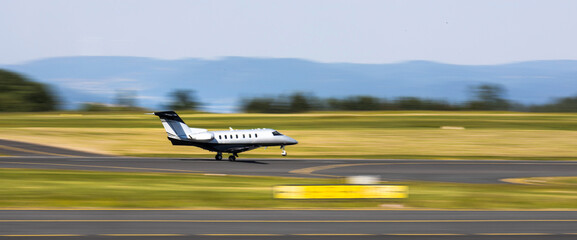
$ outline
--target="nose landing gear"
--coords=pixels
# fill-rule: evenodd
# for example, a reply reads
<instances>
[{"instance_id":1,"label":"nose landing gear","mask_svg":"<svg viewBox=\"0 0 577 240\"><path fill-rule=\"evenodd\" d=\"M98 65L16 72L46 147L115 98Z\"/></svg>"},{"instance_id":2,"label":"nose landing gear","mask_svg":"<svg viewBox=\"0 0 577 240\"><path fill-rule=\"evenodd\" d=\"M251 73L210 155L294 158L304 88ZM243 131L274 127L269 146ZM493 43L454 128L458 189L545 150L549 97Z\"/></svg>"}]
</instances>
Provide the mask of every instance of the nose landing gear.
<instances>
[{"instance_id":1,"label":"nose landing gear","mask_svg":"<svg viewBox=\"0 0 577 240\"><path fill-rule=\"evenodd\" d=\"M281 146L282 151L281 154L283 156L287 156L287 151L285 150L285 146L283 146L285 145Z\"/></svg>"}]
</instances>

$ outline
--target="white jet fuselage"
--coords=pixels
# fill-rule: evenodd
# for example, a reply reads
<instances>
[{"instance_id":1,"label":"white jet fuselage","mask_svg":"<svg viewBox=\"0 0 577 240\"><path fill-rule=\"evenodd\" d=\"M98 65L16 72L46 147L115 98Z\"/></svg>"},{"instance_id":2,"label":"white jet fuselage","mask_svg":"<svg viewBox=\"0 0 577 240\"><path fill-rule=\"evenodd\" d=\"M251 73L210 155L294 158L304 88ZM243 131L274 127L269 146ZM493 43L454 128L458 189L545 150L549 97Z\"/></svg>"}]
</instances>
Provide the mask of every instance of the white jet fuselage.
<instances>
[{"instance_id":1,"label":"white jet fuselage","mask_svg":"<svg viewBox=\"0 0 577 240\"><path fill-rule=\"evenodd\" d=\"M272 146L280 146L283 150L282 156L286 155L285 146L299 143L289 136L284 135L273 129L261 129L239 130L217 131L209 131L205 129L197 128L189 128L179 116L174 111L167 111L165 112L156 112L153 114L159 116L168 135L168 139L175 145L187 145L194 146L218 153L216 158L221 160L223 152L230 153L234 156L239 156L236 154L246 151L261 147Z\"/></svg>"}]
</instances>

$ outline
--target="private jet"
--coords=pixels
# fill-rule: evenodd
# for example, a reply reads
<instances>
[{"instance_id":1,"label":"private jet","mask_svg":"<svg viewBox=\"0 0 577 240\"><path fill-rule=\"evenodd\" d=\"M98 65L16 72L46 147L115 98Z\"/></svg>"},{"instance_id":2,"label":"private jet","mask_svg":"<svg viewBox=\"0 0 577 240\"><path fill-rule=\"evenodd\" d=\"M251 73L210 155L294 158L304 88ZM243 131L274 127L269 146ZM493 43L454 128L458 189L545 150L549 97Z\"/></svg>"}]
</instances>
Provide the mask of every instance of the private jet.
<instances>
[{"instance_id":1,"label":"private jet","mask_svg":"<svg viewBox=\"0 0 577 240\"><path fill-rule=\"evenodd\" d=\"M168 139L174 145L185 145L198 147L213 152L218 152L215 156L215 160L222 160L222 154L227 153L231 154L228 159L235 162L239 153L255 149L261 147L278 146L282 149L281 156L287 156L285 146L298 144L298 142L292 138L281 133L273 129L264 129L236 130L231 128L227 131L210 131L200 128L190 128L179 116L175 111L163 111L151 113L159 117L168 135Z\"/></svg>"}]
</instances>

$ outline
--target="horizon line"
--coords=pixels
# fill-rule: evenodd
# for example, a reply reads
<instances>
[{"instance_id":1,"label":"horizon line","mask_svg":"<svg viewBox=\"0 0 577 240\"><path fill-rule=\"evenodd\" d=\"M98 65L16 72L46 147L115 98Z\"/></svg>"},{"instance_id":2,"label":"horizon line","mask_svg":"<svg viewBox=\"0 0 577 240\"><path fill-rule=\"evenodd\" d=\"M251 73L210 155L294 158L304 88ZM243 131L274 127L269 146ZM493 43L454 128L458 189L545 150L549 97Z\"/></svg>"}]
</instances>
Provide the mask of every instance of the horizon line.
<instances>
[{"instance_id":1,"label":"horizon line","mask_svg":"<svg viewBox=\"0 0 577 240\"><path fill-rule=\"evenodd\" d=\"M190 60L213 61L220 61L228 59L240 58L245 59L274 60L296 60L314 63L329 64L346 64L369 65L389 65L413 63L432 63L442 65L469 66L492 66L537 62L552 62L573 61L577 62L577 59L548 59L526 60L486 64L475 64L453 63L444 62L435 60L417 59L393 61L393 62L374 63L352 62L346 62L338 61L330 62L304 58L288 57L252 56L229 56L207 57L194 57L172 58L151 57L145 56L111 55L70 55L68 56L57 56L33 59L21 61L14 63L0 63L0 66L13 66L30 64L32 63L57 59L76 58L125 58L146 59L160 61L183 61Z\"/></svg>"}]
</instances>

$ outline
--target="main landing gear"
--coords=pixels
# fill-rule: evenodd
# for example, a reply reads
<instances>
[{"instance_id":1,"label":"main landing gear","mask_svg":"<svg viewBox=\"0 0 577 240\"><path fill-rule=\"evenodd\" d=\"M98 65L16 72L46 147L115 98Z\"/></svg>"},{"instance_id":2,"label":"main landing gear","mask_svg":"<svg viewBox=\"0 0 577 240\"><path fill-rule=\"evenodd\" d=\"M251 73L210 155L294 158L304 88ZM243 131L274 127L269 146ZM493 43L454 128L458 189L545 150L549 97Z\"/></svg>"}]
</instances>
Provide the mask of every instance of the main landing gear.
<instances>
[{"instance_id":1,"label":"main landing gear","mask_svg":"<svg viewBox=\"0 0 577 240\"><path fill-rule=\"evenodd\" d=\"M229 156L228 160L231 161L236 161L236 159L238 156L238 154L236 153L234 153L230 156ZM215 160L218 160L219 161L223 159L222 153L220 152L218 152L215 156Z\"/></svg>"},{"instance_id":2,"label":"main landing gear","mask_svg":"<svg viewBox=\"0 0 577 240\"><path fill-rule=\"evenodd\" d=\"M229 156L229 161L236 161L236 159L238 156L238 154L237 153L233 153L233 155Z\"/></svg>"}]
</instances>

